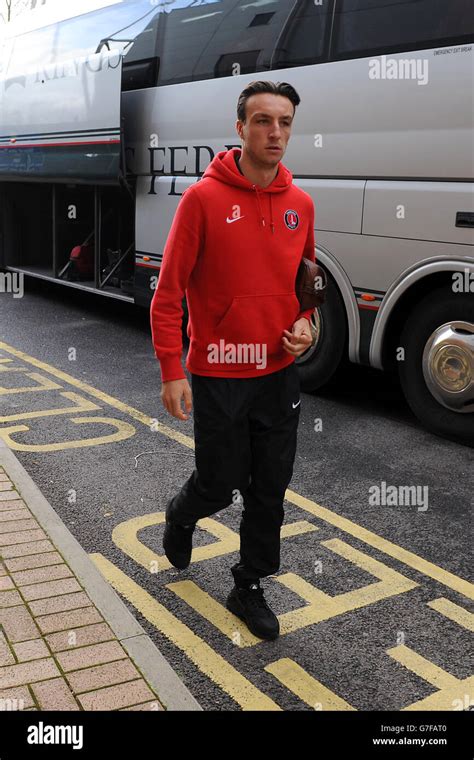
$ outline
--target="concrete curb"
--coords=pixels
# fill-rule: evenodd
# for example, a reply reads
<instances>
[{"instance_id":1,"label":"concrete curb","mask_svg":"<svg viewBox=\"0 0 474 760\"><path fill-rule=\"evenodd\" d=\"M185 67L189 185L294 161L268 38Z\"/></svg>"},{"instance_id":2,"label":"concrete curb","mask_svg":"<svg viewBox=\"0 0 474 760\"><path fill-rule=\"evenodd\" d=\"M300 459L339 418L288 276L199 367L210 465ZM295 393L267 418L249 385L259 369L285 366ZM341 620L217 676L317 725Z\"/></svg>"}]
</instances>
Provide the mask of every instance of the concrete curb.
<instances>
[{"instance_id":1,"label":"concrete curb","mask_svg":"<svg viewBox=\"0 0 474 760\"><path fill-rule=\"evenodd\" d=\"M0 464L11 477L31 511L39 523L75 574L89 596L145 678L156 693L167 710L181 711L202 710L201 707L115 591L103 577L83 548L62 521L14 454L0 437Z\"/></svg>"}]
</instances>

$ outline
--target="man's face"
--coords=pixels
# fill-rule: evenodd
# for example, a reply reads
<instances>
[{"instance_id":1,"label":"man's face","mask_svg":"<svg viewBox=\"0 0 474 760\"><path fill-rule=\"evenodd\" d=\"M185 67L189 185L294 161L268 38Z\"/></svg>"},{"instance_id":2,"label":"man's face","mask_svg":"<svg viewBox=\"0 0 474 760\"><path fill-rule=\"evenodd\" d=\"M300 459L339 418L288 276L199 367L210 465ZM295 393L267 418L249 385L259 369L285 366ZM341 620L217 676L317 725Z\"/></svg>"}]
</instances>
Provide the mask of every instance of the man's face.
<instances>
[{"instance_id":1,"label":"man's face","mask_svg":"<svg viewBox=\"0 0 474 760\"><path fill-rule=\"evenodd\" d=\"M246 119L245 124L237 120L236 127L237 131L242 141L243 148L253 163L269 169L275 167L284 155L290 137L294 111L294 106L288 98L270 93L260 93L251 96L246 103Z\"/></svg>"}]
</instances>

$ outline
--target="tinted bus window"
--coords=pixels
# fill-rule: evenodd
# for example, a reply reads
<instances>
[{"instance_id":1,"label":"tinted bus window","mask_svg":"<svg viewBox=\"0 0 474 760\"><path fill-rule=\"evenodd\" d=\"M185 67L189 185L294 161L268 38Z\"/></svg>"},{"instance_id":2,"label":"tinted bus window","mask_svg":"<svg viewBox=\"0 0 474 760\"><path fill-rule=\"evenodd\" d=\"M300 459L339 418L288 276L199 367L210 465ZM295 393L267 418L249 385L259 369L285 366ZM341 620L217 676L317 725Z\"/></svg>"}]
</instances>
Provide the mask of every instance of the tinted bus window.
<instances>
[{"instance_id":1,"label":"tinted bus window","mask_svg":"<svg viewBox=\"0 0 474 760\"><path fill-rule=\"evenodd\" d=\"M367 56L373 54L422 49L472 41L474 29L474 17L472 0L402 0L338 0L336 8L333 40L331 57L336 59Z\"/></svg>"},{"instance_id":2,"label":"tinted bus window","mask_svg":"<svg viewBox=\"0 0 474 760\"><path fill-rule=\"evenodd\" d=\"M204 0L198 4L193 0L176 0L150 3L150 0L124 0L119 3L19 35L13 42L13 53L6 76L10 77L21 74L31 68L38 68L92 54L102 47L119 50L123 53L125 66L157 58L157 84L170 84L196 80L266 71L286 67L306 65L327 60L330 24L334 0L324 0L320 6L313 0L268 0L264 2L244 0Z\"/></svg>"},{"instance_id":3,"label":"tinted bus window","mask_svg":"<svg viewBox=\"0 0 474 760\"><path fill-rule=\"evenodd\" d=\"M333 0L323 0L322 5L316 5L314 0L308 0L296 4L283 28L281 36L272 54L271 69L295 66L309 65L327 60L330 26L333 7Z\"/></svg>"},{"instance_id":4,"label":"tinted bus window","mask_svg":"<svg viewBox=\"0 0 474 760\"><path fill-rule=\"evenodd\" d=\"M13 39L10 64L4 75L9 77L24 73L30 69L42 67L92 54L99 48L102 42L102 47L121 50L125 55L132 54L135 39L140 36L142 41L147 38L147 34L139 35L161 11L155 6L150 7L150 0L126 0L125 2L75 17L28 32ZM153 40L148 34L148 55L155 55L156 34Z\"/></svg>"},{"instance_id":5,"label":"tinted bus window","mask_svg":"<svg viewBox=\"0 0 474 760\"><path fill-rule=\"evenodd\" d=\"M171 10L160 17L158 52L160 59L159 84L165 84L266 71L276 68L310 64L326 59L331 14L332 0L325 0L322 6L315 4L314 0L300 0L296 2L285 0L267 0L263 3L246 0L219 0L208 5L192 5Z\"/></svg>"}]
</instances>

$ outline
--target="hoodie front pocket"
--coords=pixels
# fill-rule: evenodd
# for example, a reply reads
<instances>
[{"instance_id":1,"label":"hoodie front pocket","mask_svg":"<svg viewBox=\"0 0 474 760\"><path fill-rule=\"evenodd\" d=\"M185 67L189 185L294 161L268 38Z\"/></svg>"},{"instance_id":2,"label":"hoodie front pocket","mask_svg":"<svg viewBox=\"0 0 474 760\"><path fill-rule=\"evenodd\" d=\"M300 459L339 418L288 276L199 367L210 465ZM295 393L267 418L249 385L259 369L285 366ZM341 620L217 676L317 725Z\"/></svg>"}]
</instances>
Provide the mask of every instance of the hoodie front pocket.
<instances>
[{"instance_id":1,"label":"hoodie front pocket","mask_svg":"<svg viewBox=\"0 0 474 760\"><path fill-rule=\"evenodd\" d=\"M299 302L294 292L287 293L244 296L234 297L229 308L214 328L215 339L218 341L222 339L227 343L238 344L256 344L265 345L267 354L276 354L284 351L282 343L283 329L290 330L299 312Z\"/></svg>"}]
</instances>

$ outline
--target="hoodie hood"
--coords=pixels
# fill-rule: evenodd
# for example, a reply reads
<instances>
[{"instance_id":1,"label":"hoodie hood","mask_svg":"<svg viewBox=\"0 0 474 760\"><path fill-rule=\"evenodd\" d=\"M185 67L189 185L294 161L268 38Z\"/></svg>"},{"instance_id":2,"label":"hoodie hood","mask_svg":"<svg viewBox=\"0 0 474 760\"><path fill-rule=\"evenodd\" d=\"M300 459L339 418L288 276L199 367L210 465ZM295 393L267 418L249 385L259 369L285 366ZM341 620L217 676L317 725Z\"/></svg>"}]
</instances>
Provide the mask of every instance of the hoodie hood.
<instances>
[{"instance_id":1,"label":"hoodie hood","mask_svg":"<svg viewBox=\"0 0 474 760\"><path fill-rule=\"evenodd\" d=\"M274 234L274 228L272 204L272 195L275 193L280 193L289 189L292 184L293 175L280 161L278 165L278 171L276 177L268 187L264 188L258 185L254 184L247 178L240 173L236 163L236 156L238 160L241 155L241 148L233 148L229 150L219 152L213 159L206 169L202 178L210 177L217 180L250 192L254 192L259 211L262 226L267 226L260 202L260 194L265 193L269 193L270 205L270 228Z\"/></svg>"}]
</instances>

